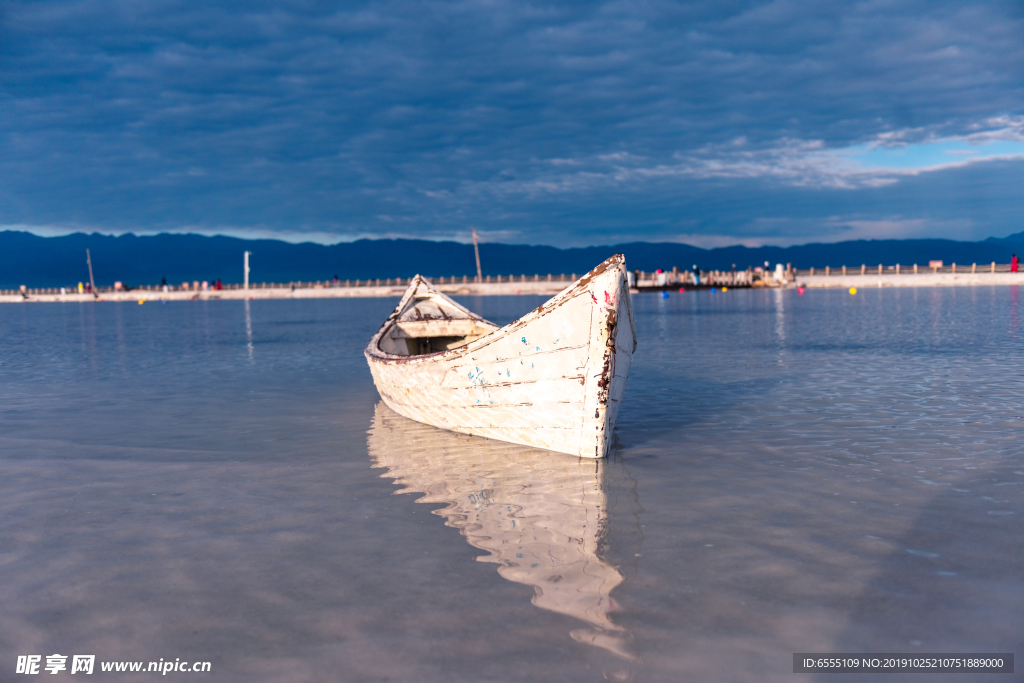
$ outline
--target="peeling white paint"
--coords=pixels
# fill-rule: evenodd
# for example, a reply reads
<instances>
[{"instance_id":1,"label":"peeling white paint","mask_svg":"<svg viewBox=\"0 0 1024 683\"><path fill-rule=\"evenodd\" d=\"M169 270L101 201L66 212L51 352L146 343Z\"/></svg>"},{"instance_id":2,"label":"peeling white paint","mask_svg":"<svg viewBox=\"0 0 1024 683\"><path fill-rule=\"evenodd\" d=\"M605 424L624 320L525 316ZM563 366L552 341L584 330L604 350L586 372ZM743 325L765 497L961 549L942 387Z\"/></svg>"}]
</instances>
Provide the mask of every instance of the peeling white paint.
<instances>
[{"instance_id":1,"label":"peeling white paint","mask_svg":"<svg viewBox=\"0 0 1024 683\"><path fill-rule=\"evenodd\" d=\"M607 455L636 340L623 255L615 255L530 314L500 329L464 308L417 275L398 306L369 343L364 351L380 396L391 409L411 419L442 428L592 458ZM430 341L447 349L415 356L413 346L406 348L404 336L413 328L415 334L425 334L427 326L413 327L405 323L420 320L422 311L430 311L430 319L437 321L436 330L474 329L477 333L461 341Z\"/></svg>"}]
</instances>

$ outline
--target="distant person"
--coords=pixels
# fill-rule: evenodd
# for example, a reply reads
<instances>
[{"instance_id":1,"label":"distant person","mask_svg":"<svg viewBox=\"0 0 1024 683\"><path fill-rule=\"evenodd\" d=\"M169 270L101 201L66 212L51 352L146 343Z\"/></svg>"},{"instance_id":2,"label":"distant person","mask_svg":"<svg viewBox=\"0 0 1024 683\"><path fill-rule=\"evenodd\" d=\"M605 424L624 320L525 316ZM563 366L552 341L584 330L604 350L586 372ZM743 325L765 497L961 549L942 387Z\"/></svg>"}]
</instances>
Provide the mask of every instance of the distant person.
<instances>
[{"instance_id":1,"label":"distant person","mask_svg":"<svg viewBox=\"0 0 1024 683\"><path fill-rule=\"evenodd\" d=\"M1010 272L1017 273L1019 264L1018 258L1016 254L1012 254L1010 269Z\"/></svg>"}]
</instances>

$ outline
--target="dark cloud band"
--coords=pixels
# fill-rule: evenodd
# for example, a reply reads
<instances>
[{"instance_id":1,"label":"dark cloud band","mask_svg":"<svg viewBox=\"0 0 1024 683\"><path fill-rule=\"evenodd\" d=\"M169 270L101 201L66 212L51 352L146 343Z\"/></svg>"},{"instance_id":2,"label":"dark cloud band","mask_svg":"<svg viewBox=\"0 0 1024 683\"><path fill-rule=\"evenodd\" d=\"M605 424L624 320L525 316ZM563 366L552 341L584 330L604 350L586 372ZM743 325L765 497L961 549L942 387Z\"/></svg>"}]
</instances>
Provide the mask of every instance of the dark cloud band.
<instances>
[{"instance_id":1,"label":"dark cloud band","mask_svg":"<svg viewBox=\"0 0 1024 683\"><path fill-rule=\"evenodd\" d=\"M893 179L898 191L816 163L815 150L836 150L893 136L900 144L969 135L994 118L1024 114L1024 19L1020 4L739 2L673 3L374 2L356 3L200 3L85 0L81 2L16 2L3 5L0 91L0 224L101 229L303 232L344 237L372 235L450 237L474 223L509 241L581 244L627 236L665 240L682 235L783 240L855 224L923 225L925 230L975 231L965 237L1012 232L1020 193L1004 190L1008 179L1020 186L1023 164L1008 159ZM949 186L959 187L960 202L947 201Z\"/></svg>"}]
</instances>

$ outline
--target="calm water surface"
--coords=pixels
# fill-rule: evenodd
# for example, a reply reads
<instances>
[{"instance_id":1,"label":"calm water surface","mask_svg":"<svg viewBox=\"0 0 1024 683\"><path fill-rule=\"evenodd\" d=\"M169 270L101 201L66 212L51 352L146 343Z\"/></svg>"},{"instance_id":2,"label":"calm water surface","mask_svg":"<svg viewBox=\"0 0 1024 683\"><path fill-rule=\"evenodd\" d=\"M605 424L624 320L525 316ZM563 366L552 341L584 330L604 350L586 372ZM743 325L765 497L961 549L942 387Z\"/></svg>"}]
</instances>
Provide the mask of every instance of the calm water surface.
<instances>
[{"instance_id":1,"label":"calm water surface","mask_svg":"<svg viewBox=\"0 0 1024 683\"><path fill-rule=\"evenodd\" d=\"M210 660L216 681L862 681L864 676L792 674L792 652L1013 652L1024 657L1024 381L1024 329L1017 287L901 290L695 293L634 297L639 341L612 459L595 462L435 430L398 417L380 404L361 350L395 300L346 300L8 305L0 313L0 669L10 680L18 654L96 654L98 660ZM533 296L465 299L465 303L496 322L507 323L542 302ZM131 681L131 674L97 674L95 680Z\"/></svg>"}]
</instances>

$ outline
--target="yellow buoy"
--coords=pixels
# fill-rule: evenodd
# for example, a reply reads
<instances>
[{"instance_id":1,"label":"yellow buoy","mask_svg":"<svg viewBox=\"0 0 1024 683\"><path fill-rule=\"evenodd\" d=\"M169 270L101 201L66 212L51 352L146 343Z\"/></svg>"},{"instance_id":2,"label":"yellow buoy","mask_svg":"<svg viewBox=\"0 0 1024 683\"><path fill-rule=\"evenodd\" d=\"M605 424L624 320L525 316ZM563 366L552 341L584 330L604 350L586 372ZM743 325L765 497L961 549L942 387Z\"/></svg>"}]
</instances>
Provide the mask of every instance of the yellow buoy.
<instances>
[{"instance_id":1,"label":"yellow buoy","mask_svg":"<svg viewBox=\"0 0 1024 683\"><path fill-rule=\"evenodd\" d=\"M728 291L728 288L723 286L721 291L724 292Z\"/></svg>"},{"instance_id":2,"label":"yellow buoy","mask_svg":"<svg viewBox=\"0 0 1024 683\"><path fill-rule=\"evenodd\" d=\"M848 290L851 295L855 295L857 292L857 291L856 287L852 287Z\"/></svg>"},{"instance_id":3,"label":"yellow buoy","mask_svg":"<svg viewBox=\"0 0 1024 683\"><path fill-rule=\"evenodd\" d=\"M143 305L145 301L144 299L141 299L137 301L139 305Z\"/></svg>"}]
</instances>

